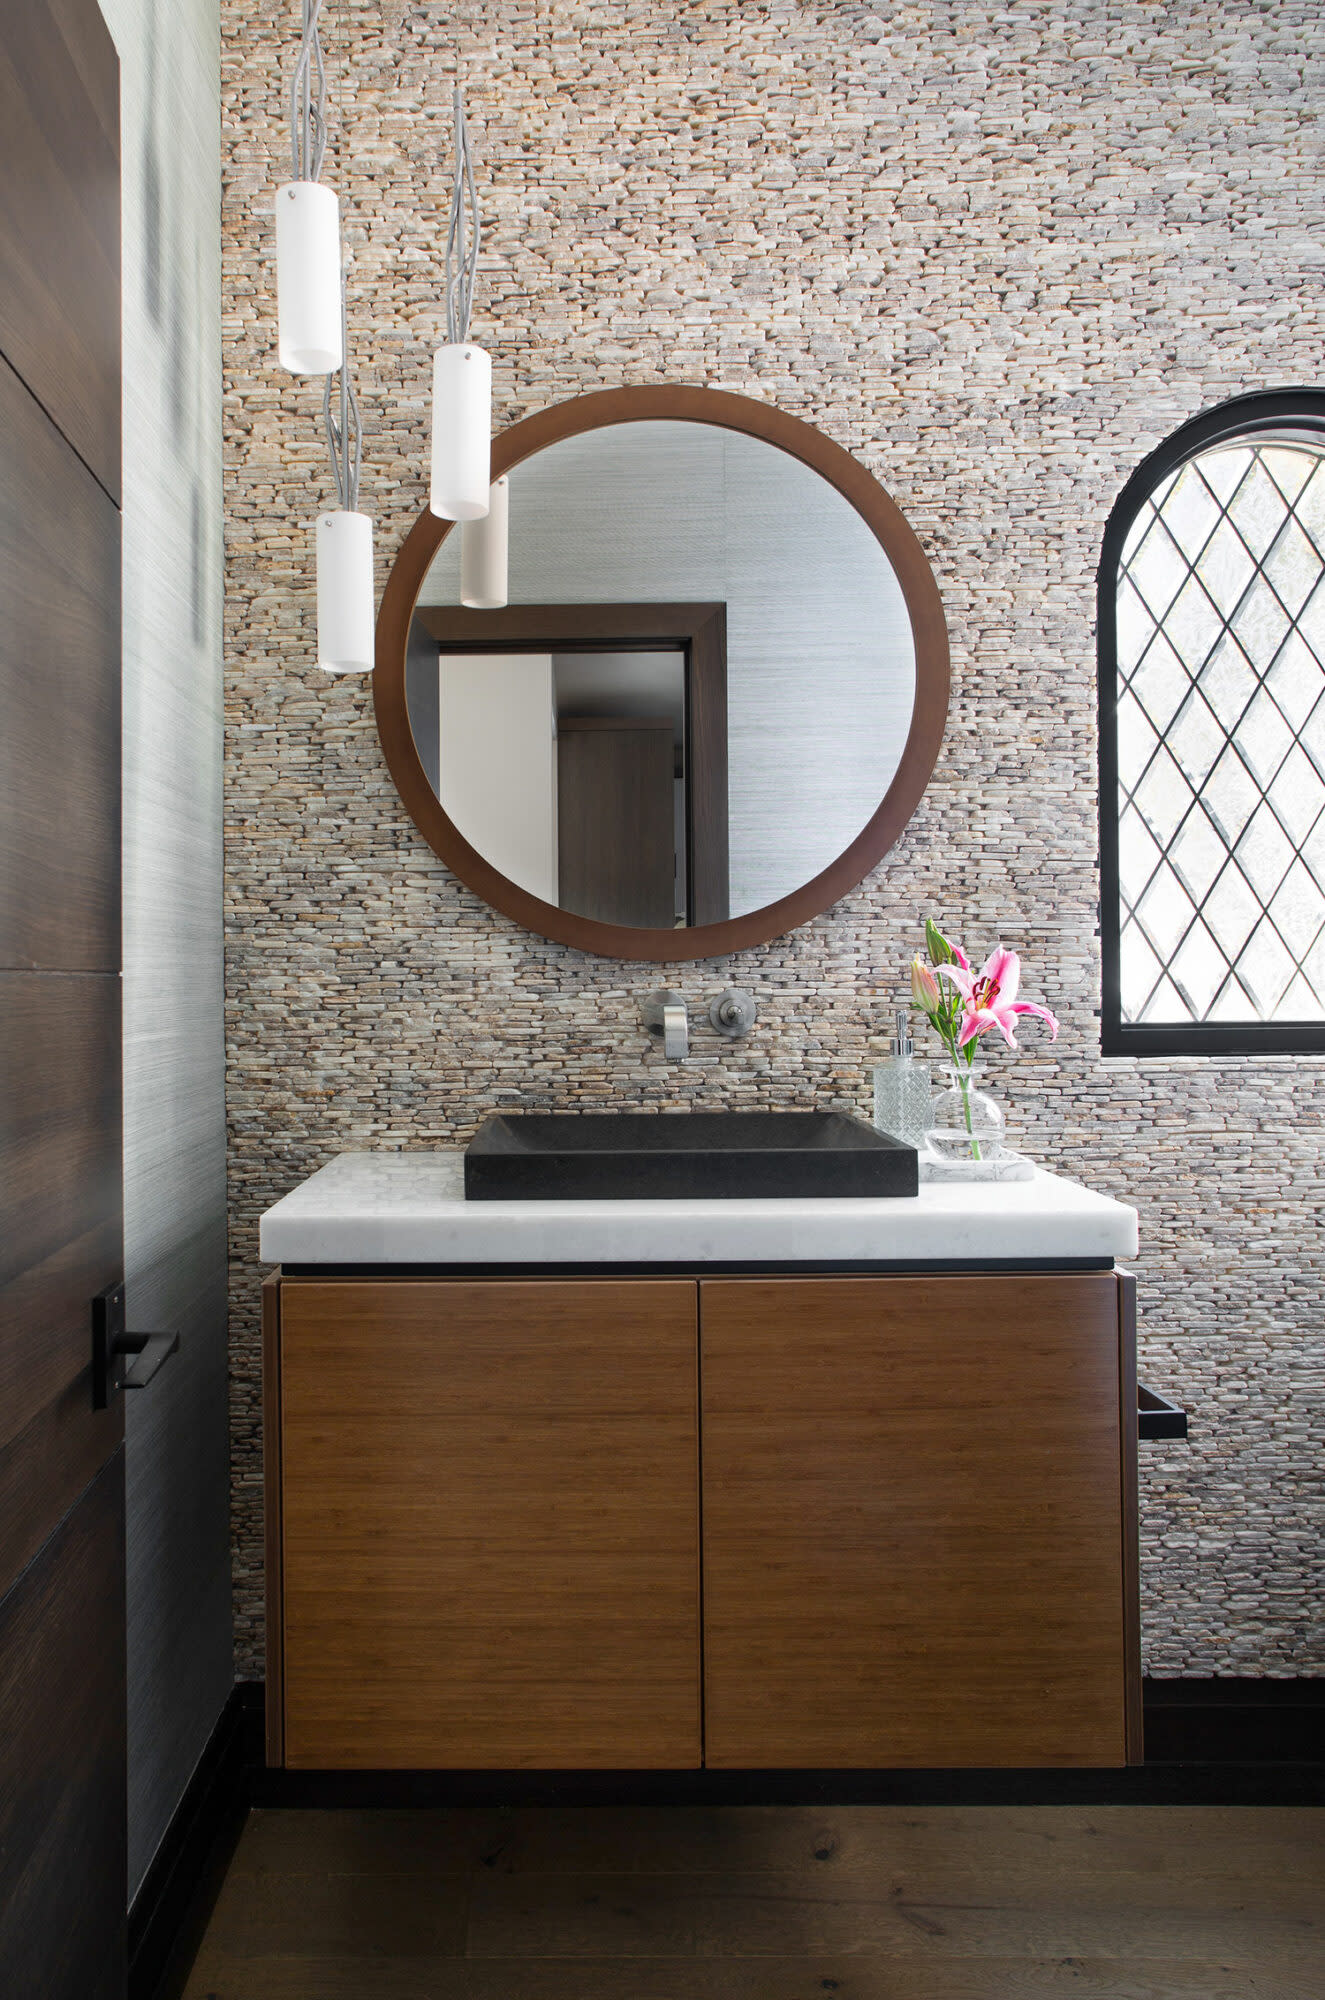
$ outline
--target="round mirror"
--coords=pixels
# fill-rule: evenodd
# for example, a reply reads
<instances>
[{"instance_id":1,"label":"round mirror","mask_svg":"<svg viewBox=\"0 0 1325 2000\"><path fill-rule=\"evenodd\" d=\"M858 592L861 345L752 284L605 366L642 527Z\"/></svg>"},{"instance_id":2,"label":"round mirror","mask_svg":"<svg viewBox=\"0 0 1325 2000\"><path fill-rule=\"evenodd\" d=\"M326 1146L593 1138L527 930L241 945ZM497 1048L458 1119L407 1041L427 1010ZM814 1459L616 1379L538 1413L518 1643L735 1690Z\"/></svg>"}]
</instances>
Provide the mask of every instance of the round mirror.
<instances>
[{"instance_id":1,"label":"round mirror","mask_svg":"<svg viewBox=\"0 0 1325 2000\"><path fill-rule=\"evenodd\" d=\"M496 438L492 477L505 479L506 559L497 536L421 514L393 567L379 615L374 689L379 730L391 773L417 826L454 872L502 913L544 935L608 956L665 961L705 957L766 941L825 909L878 864L921 798L939 749L949 696L946 628L936 585L915 536L871 474L818 431L763 404L713 390L658 387L601 392L546 411Z\"/></svg>"}]
</instances>

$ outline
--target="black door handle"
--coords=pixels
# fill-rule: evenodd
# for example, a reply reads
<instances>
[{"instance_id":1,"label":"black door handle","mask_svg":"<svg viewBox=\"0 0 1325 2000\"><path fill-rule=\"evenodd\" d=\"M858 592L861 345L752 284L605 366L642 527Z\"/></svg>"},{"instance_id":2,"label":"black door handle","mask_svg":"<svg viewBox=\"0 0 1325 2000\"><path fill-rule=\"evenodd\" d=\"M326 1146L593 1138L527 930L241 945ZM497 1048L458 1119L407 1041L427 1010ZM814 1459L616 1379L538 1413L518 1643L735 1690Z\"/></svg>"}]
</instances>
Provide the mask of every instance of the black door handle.
<instances>
[{"instance_id":1,"label":"black door handle","mask_svg":"<svg viewBox=\"0 0 1325 2000\"><path fill-rule=\"evenodd\" d=\"M180 1348L179 1333L130 1334L125 1327L125 1288L122 1283L109 1287L92 1300L93 1359L93 1408L106 1409L119 1390L136 1390L148 1386L166 1360Z\"/></svg>"}]
</instances>

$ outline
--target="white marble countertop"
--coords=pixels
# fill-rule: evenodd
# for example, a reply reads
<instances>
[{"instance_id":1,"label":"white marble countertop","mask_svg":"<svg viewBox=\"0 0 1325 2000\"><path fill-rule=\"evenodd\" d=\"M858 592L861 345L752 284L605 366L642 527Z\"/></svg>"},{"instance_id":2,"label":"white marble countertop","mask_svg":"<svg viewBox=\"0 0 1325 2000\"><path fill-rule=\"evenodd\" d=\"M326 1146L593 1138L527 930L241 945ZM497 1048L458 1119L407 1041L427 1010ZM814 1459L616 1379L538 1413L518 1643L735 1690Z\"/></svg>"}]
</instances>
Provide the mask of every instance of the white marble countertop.
<instances>
[{"instance_id":1,"label":"white marble countertop","mask_svg":"<svg viewBox=\"0 0 1325 2000\"><path fill-rule=\"evenodd\" d=\"M1031 1180L1011 1183L923 1184L917 1197L894 1199L792 1199L493 1202L465 1202L461 1151L342 1153L261 1217L260 1249L263 1262L307 1265L456 1264L511 1265L802 1263L843 1262L916 1264L1000 1260L1109 1259L1134 1256L1139 1245L1135 1209L1039 1168Z\"/></svg>"}]
</instances>

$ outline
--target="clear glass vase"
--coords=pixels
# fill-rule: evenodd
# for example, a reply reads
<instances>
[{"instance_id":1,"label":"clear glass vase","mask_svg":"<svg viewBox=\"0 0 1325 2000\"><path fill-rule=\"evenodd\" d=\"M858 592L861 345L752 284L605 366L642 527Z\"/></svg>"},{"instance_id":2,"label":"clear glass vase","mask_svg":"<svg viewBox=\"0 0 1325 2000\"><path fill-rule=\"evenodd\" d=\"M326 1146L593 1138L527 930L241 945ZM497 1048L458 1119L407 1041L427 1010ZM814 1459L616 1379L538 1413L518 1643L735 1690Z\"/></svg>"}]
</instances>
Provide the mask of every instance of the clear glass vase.
<instances>
[{"instance_id":1,"label":"clear glass vase","mask_svg":"<svg viewBox=\"0 0 1325 2000\"><path fill-rule=\"evenodd\" d=\"M929 1147L940 1159L953 1162L968 1161L987 1162L999 1157L1004 1151L1004 1113L995 1100L977 1086L982 1066L949 1063L942 1066L944 1086L934 1094L931 1126L926 1136Z\"/></svg>"}]
</instances>

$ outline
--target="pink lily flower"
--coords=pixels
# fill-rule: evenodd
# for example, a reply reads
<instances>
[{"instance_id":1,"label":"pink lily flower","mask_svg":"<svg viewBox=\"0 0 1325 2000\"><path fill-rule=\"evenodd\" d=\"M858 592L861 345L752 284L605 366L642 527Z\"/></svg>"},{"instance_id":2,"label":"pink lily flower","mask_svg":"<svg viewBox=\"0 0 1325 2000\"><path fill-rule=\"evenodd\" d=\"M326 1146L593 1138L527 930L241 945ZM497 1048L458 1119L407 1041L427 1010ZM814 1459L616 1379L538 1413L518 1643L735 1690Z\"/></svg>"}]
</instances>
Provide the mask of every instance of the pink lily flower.
<instances>
[{"instance_id":1,"label":"pink lily flower","mask_svg":"<svg viewBox=\"0 0 1325 2000\"><path fill-rule=\"evenodd\" d=\"M1055 1016L1044 1006L1016 999L1020 977L1019 955L998 946L978 973L972 973L968 966L944 964L936 968L940 977L948 977L961 993L964 1005L957 1046L962 1047L997 1026L1010 1047L1016 1048L1015 1027L1018 1015L1036 1014L1050 1026L1051 1040L1056 1039L1059 1024Z\"/></svg>"}]
</instances>

